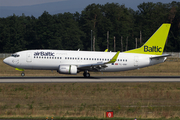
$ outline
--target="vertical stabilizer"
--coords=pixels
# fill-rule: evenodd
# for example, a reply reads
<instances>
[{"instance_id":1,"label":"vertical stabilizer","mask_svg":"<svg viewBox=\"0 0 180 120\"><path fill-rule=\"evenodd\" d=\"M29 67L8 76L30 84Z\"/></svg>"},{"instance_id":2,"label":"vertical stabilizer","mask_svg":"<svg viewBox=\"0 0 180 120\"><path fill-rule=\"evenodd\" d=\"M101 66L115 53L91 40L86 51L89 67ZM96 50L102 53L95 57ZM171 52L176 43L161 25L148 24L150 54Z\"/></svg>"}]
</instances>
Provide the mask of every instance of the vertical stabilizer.
<instances>
[{"instance_id":1,"label":"vertical stabilizer","mask_svg":"<svg viewBox=\"0 0 180 120\"><path fill-rule=\"evenodd\" d=\"M170 28L171 24L166 23L162 24L160 28L155 32L143 46L139 48L123 52L126 53L134 53L145 54L158 55L162 55L164 48L168 35Z\"/></svg>"}]
</instances>

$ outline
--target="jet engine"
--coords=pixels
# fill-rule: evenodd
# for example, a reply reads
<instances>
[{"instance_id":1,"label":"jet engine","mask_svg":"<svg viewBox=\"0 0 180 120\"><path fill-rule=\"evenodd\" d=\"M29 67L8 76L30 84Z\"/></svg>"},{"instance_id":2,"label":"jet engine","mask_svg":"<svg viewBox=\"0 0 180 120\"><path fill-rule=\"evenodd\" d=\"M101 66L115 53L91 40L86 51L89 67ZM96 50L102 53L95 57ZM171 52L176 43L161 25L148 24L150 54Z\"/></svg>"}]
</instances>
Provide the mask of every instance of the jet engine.
<instances>
[{"instance_id":1,"label":"jet engine","mask_svg":"<svg viewBox=\"0 0 180 120\"><path fill-rule=\"evenodd\" d=\"M60 65L58 69L58 72L62 74L71 74L76 75L77 73L77 66L71 65L68 66L64 65Z\"/></svg>"}]
</instances>

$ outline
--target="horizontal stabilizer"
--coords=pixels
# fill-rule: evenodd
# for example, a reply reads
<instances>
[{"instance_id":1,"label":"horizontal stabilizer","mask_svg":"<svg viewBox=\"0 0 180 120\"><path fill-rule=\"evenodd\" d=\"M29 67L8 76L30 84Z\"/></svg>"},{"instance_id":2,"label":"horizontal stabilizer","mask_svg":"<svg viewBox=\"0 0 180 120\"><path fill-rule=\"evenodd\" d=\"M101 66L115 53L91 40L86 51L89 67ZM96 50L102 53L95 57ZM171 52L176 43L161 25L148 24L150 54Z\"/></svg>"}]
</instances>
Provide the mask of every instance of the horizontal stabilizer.
<instances>
[{"instance_id":1,"label":"horizontal stabilizer","mask_svg":"<svg viewBox=\"0 0 180 120\"><path fill-rule=\"evenodd\" d=\"M150 59L154 59L161 58L165 57L172 56L171 54L163 54L163 55L152 57L150 57Z\"/></svg>"}]
</instances>

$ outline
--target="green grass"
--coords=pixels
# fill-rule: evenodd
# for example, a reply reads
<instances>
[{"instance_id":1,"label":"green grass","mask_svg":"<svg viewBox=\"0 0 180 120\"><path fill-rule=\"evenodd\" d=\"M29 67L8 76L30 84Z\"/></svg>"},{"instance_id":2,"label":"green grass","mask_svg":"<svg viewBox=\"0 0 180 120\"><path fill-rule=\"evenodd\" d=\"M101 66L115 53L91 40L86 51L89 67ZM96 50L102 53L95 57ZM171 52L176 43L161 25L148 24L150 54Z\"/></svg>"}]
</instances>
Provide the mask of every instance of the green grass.
<instances>
[{"instance_id":1,"label":"green grass","mask_svg":"<svg viewBox=\"0 0 180 120\"><path fill-rule=\"evenodd\" d=\"M114 117L123 118L175 118L180 117L180 104L179 100L180 96L180 91L179 89L180 83L16 83L11 84L3 83L0 86L1 90L0 95L0 117L44 117L42 116L51 117L78 117L91 117L104 118L104 113L108 110L114 110Z\"/></svg>"}]
</instances>

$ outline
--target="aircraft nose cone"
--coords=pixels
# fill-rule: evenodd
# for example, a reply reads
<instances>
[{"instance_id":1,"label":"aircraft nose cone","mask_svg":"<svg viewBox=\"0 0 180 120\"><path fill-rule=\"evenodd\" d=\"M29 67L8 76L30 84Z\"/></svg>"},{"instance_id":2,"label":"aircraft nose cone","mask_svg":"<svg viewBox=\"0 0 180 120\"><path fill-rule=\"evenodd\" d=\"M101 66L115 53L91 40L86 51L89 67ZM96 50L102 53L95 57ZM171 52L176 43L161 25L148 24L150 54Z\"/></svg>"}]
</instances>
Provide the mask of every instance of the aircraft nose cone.
<instances>
[{"instance_id":1,"label":"aircraft nose cone","mask_svg":"<svg viewBox=\"0 0 180 120\"><path fill-rule=\"evenodd\" d=\"M9 59L7 58L6 58L2 61L6 64L10 63L9 62Z\"/></svg>"}]
</instances>

